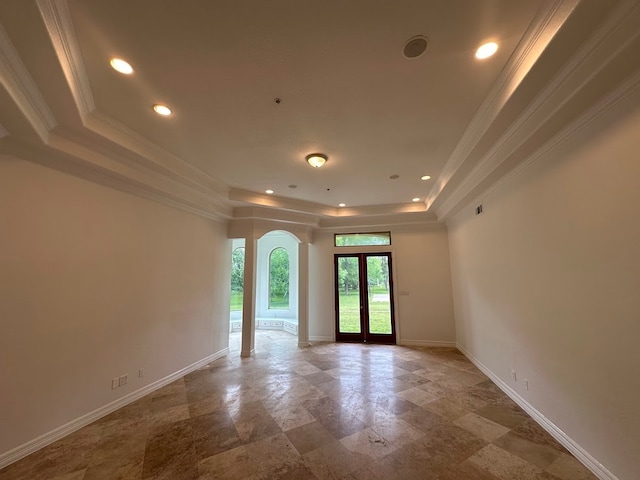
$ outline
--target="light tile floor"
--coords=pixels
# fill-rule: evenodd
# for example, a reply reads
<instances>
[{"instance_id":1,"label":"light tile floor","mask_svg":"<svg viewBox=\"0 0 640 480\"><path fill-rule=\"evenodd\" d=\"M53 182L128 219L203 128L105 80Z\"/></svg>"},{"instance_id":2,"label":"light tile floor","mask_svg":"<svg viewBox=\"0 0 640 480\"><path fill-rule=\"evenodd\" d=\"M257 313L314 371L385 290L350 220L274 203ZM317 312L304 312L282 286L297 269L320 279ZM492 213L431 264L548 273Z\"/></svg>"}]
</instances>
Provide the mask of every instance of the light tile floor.
<instances>
[{"instance_id":1,"label":"light tile floor","mask_svg":"<svg viewBox=\"0 0 640 480\"><path fill-rule=\"evenodd\" d=\"M356 344L321 344L305 349L297 349L296 338L283 332L257 331L255 358L239 358L240 335L232 334L231 354L117 411L14 464L0 471L0 480L189 479L306 479L535 480L579 480L596 478L456 350Z\"/></svg>"}]
</instances>

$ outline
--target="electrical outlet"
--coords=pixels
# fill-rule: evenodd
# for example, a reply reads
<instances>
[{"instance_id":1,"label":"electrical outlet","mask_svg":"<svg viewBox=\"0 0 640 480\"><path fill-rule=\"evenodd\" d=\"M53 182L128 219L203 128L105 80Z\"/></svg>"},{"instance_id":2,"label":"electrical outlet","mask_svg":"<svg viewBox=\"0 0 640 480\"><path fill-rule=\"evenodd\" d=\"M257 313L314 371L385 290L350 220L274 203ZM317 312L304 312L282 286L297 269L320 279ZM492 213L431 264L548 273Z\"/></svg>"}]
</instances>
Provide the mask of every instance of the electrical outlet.
<instances>
[{"instance_id":1,"label":"electrical outlet","mask_svg":"<svg viewBox=\"0 0 640 480\"><path fill-rule=\"evenodd\" d=\"M513 368L511 371L511 375L514 382L517 382L517 375L515 370Z\"/></svg>"},{"instance_id":2,"label":"electrical outlet","mask_svg":"<svg viewBox=\"0 0 640 480\"><path fill-rule=\"evenodd\" d=\"M119 385L119 377L116 377L112 378L112 384L111 388L114 389L118 387Z\"/></svg>"},{"instance_id":3,"label":"electrical outlet","mask_svg":"<svg viewBox=\"0 0 640 480\"><path fill-rule=\"evenodd\" d=\"M126 374L119 377L119 386L122 386L127 384L128 382L128 374Z\"/></svg>"},{"instance_id":4,"label":"electrical outlet","mask_svg":"<svg viewBox=\"0 0 640 480\"><path fill-rule=\"evenodd\" d=\"M138 373L138 377L140 378L144 377L144 373L145 373L143 368L140 368Z\"/></svg>"}]
</instances>

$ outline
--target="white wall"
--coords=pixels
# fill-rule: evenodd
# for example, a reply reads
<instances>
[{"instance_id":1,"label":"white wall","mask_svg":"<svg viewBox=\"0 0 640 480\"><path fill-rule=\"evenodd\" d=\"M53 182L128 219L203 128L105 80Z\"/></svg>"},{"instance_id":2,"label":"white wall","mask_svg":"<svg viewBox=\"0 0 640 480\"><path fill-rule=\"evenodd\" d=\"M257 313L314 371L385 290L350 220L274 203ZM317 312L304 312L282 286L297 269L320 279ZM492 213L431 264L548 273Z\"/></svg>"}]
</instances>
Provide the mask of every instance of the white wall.
<instances>
[{"instance_id":1,"label":"white wall","mask_svg":"<svg viewBox=\"0 0 640 480\"><path fill-rule=\"evenodd\" d=\"M8 157L0 157L0 385L0 455L110 402L228 347L230 241L226 239L226 226L131 195L112 190L38 165ZM111 377L129 373L129 385L111 390ZM138 368L145 368L144 378L138 378Z\"/></svg>"},{"instance_id":2,"label":"white wall","mask_svg":"<svg viewBox=\"0 0 640 480\"><path fill-rule=\"evenodd\" d=\"M396 306L396 324L398 332L397 343L421 345L455 345L455 339L447 231L443 224L411 228L376 228L377 231L391 230L392 245L385 247L362 247L363 251L392 251L392 260ZM334 232L315 232L313 243L310 247L309 270L310 274L309 316L310 340L331 340L335 338L334 276L334 253L357 251L352 249L334 247Z\"/></svg>"},{"instance_id":3,"label":"white wall","mask_svg":"<svg viewBox=\"0 0 640 480\"><path fill-rule=\"evenodd\" d=\"M474 217L472 204L449 224L457 337L458 343L621 480L640 479L640 350L637 343L640 338L640 173L639 148L640 110L634 114L607 121L608 127L593 127L483 198L484 214ZM510 368L517 370L518 382L510 378ZM531 382L529 391L523 388L525 377Z\"/></svg>"}]
</instances>

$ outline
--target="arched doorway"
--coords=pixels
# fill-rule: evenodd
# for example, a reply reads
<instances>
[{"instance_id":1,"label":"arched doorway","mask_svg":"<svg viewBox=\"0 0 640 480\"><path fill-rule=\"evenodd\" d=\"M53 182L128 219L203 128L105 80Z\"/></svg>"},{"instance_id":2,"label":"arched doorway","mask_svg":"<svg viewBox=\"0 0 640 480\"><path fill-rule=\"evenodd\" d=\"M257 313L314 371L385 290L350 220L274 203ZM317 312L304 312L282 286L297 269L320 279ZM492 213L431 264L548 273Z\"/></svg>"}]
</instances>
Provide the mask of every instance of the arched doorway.
<instances>
[{"instance_id":1,"label":"arched doorway","mask_svg":"<svg viewBox=\"0 0 640 480\"><path fill-rule=\"evenodd\" d=\"M257 243L256 280L256 329L262 329L283 330L294 335L298 335L298 240L288 232L280 231L271 231L260 238Z\"/></svg>"},{"instance_id":2,"label":"arched doorway","mask_svg":"<svg viewBox=\"0 0 640 480\"><path fill-rule=\"evenodd\" d=\"M308 301L307 297L308 273L308 243L302 242L293 234L287 231L274 229L266 233L256 240L248 238L232 240L232 282L231 289L230 336L242 331L242 339L241 356L249 356L254 352L255 334L256 330L279 330L296 337L299 346L308 346ZM239 260L246 261L242 268ZM244 279L238 274L243 270Z\"/></svg>"}]
</instances>

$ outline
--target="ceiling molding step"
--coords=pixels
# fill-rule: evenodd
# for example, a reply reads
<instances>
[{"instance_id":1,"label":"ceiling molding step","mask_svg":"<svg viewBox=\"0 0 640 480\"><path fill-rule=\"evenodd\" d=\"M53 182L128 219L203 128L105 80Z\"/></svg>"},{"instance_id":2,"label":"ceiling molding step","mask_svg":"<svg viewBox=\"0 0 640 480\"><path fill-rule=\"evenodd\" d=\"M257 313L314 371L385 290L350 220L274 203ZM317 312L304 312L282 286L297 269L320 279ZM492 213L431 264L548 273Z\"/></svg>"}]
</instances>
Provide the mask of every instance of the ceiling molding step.
<instances>
[{"instance_id":1,"label":"ceiling molding step","mask_svg":"<svg viewBox=\"0 0 640 480\"><path fill-rule=\"evenodd\" d=\"M120 163L109 156L100 154L84 146L72 142L54 134L50 134L50 145L39 147L29 145L17 139L10 138L2 142L2 152L52 168L99 184L144 197L209 218L225 220L231 217L231 208L224 203L188 188L154 172L143 171Z\"/></svg>"},{"instance_id":2,"label":"ceiling molding step","mask_svg":"<svg viewBox=\"0 0 640 480\"><path fill-rule=\"evenodd\" d=\"M234 188L230 188L228 192L228 200L238 202L246 203L258 206L276 208L302 213L326 216L332 216L336 214L337 208L322 205L312 202L264 194L242 189Z\"/></svg>"},{"instance_id":3,"label":"ceiling molding step","mask_svg":"<svg viewBox=\"0 0 640 480\"><path fill-rule=\"evenodd\" d=\"M320 225L320 220L317 215L307 214L295 212L285 211L278 209L259 207L237 207L233 209L233 219L241 219L270 220L301 225L305 225L316 228Z\"/></svg>"},{"instance_id":4,"label":"ceiling molding step","mask_svg":"<svg viewBox=\"0 0 640 480\"><path fill-rule=\"evenodd\" d=\"M494 162L497 157L505 156L505 151L512 152L530 138L537 128L549 120L574 98L591 81L600 73L607 68L608 64L632 41L640 35L640 31L637 27L640 21L639 8L636 0L624 1L613 13L581 47L566 65L524 110L499 139L477 163L478 168L485 162ZM624 38L619 38L618 33L624 34ZM617 81L614 77L613 84Z\"/></svg>"},{"instance_id":5,"label":"ceiling molding step","mask_svg":"<svg viewBox=\"0 0 640 480\"><path fill-rule=\"evenodd\" d=\"M306 214L317 215L324 217L350 217L357 216L390 215L407 213L426 212L425 204L421 202L416 202L396 204L371 205L356 207L332 207L311 202L259 193L247 190L233 188L229 188L229 201L246 203L258 206L287 210Z\"/></svg>"},{"instance_id":6,"label":"ceiling molding step","mask_svg":"<svg viewBox=\"0 0 640 480\"><path fill-rule=\"evenodd\" d=\"M348 217L342 217L324 218L320 220L319 230L353 229L356 228L396 228L403 227L426 228L442 225L434 213L424 212L418 212L387 215Z\"/></svg>"},{"instance_id":7,"label":"ceiling molding step","mask_svg":"<svg viewBox=\"0 0 640 480\"><path fill-rule=\"evenodd\" d=\"M518 47L497 79L444 166L438 179L427 196L426 204L429 208L474 149L483 138L513 93L526 77L537 61L581 0L558 0L547 3L547 8L540 12L523 37Z\"/></svg>"},{"instance_id":8,"label":"ceiling molding step","mask_svg":"<svg viewBox=\"0 0 640 480\"><path fill-rule=\"evenodd\" d=\"M84 126L89 130L132 152L146 160L145 166L170 177L177 181L217 196L223 201L227 196L227 187L202 171L173 154L165 150L119 122L97 111L73 24L66 0L37 0L37 4L57 55Z\"/></svg>"},{"instance_id":9,"label":"ceiling molding step","mask_svg":"<svg viewBox=\"0 0 640 480\"><path fill-rule=\"evenodd\" d=\"M524 161L520 162L513 168L506 173L502 173L486 182L492 173L499 167L499 163L493 164L485 163L474 168L461 185L437 212L440 220L445 221L449 219L464 207L478 202L479 195L486 196L512 180L542 159L546 158L550 154L586 128L598 121L611 110L624 103L640 104L640 67L633 75L628 78L613 91L608 94L582 115L570 123ZM489 185L478 188L483 181ZM630 97L637 96L634 100Z\"/></svg>"},{"instance_id":10,"label":"ceiling molding step","mask_svg":"<svg viewBox=\"0 0 640 480\"><path fill-rule=\"evenodd\" d=\"M557 125L556 132L563 129L567 124L558 113L576 97L584 93L594 79L603 71L608 72L606 88L612 88L614 97L617 90L616 85L625 79L615 76L609 66L634 41L640 37L640 31L636 28L640 21L640 7L637 0L628 0L621 3L603 22L598 28L580 47L565 66L525 109L500 138L483 156L461 182L442 202L436 210L439 218L443 219L455 209L457 204L464 201L495 170L538 132L543 125L550 126L555 119ZM587 124L599 114L595 113L583 115L584 102L574 102L574 110L563 113ZM542 147L551 137L537 134L538 149ZM599 102L596 97L589 102ZM636 64L640 65L640 60L636 60Z\"/></svg>"},{"instance_id":11,"label":"ceiling molding step","mask_svg":"<svg viewBox=\"0 0 640 480\"><path fill-rule=\"evenodd\" d=\"M75 102L76 106L83 123L88 114L96 109L89 81L84 67L84 63L69 10L67 0L37 0L37 5L45 25Z\"/></svg>"},{"instance_id":12,"label":"ceiling molding step","mask_svg":"<svg viewBox=\"0 0 640 480\"><path fill-rule=\"evenodd\" d=\"M341 218L345 217L362 216L398 215L401 214L426 212L426 205L422 202L411 202L409 203L389 204L346 207L337 209L335 217Z\"/></svg>"},{"instance_id":13,"label":"ceiling molding step","mask_svg":"<svg viewBox=\"0 0 640 480\"><path fill-rule=\"evenodd\" d=\"M0 81L18 107L26 117L28 121L42 141L46 142L50 131L56 126L57 122L47 103L21 59L1 23L0 26Z\"/></svg>"},{"instance_id":14,"label":"ceiling molding step","mask_svg":"<svg viewBox=\"0 0 640 480\"><path fill-rule=\"evenodd\" d=\"M96 110L86 118L85 127L96 134L131 152L139 157L137 161L146 167L170 177L174 180L217 197L222 201L227 201L229 188L224 184L176 155L162 148L123 124Z\"/></svg>"}]
</instances>

